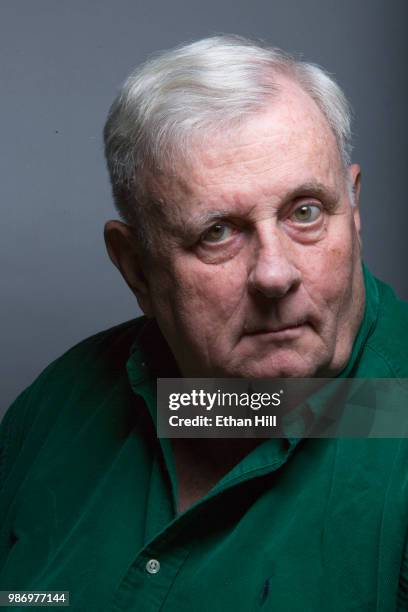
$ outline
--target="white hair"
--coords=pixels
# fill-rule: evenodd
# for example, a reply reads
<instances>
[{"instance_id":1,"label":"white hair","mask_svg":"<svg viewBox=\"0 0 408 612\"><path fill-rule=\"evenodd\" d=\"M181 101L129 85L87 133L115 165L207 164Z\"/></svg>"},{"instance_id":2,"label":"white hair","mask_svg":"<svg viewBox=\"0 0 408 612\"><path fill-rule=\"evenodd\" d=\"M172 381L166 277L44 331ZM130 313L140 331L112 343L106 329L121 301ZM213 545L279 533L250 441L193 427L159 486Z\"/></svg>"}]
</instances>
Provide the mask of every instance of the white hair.
<instances>
[{"instance_id":1,"label":"white hair","mask_svg":"<svg viewBox=\"0 0 408 612\"><path fill-rule=\"evenodd\" d=\"M141 240L146 239L146 222L149 218L148 203L153 201L148 178L158 172L169 171L169 164L189 155L193 138L226 129L263 110L279 93L278 76L287 76L297 82L314 100L325 117L335 136L344 169L350 164L351 144L351 110L343 92L333 79L319 66L301 61L278 49L237 36L222 35L204 39L163 53L148 61L130 75L111 107L104 130L105 151L115 204L123 219L134 226Z\"/></svg>"}]
</instances>

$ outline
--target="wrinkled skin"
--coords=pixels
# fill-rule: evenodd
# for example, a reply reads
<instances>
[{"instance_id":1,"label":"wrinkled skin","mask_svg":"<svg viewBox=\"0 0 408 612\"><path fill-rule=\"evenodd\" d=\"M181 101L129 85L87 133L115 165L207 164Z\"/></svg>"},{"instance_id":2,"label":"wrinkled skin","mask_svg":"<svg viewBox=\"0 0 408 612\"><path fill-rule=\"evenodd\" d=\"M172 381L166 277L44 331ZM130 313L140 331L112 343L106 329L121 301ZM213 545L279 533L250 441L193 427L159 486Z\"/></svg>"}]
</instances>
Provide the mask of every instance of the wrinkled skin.
<instances>
[{"instance_id":1,"label":"wrinkled skin","mask_svg":"<svg viewBox=\"0 0 408 612\"><path fill-rule=\"evenodd\" d=\"M148 316L155 317L174 354L183 376L286 377L332 376L340 372L347 363L364 310L364 288L361 266L358 201L360 168L354 165L344 171L335 138L324 117L312 99L296 83L281 80L281 94L267 110L248 120L239 129L215 136L196 148L190 164L181 168L175 178L156 177L154 189L163 202L155 254L148 266L131 246L131 232L127 226L114 220L106 225L106 238L110 254L136 295L141 307ZM355 203L352 207L347 176L356 192Z\"/></svg>"}]
</instances>

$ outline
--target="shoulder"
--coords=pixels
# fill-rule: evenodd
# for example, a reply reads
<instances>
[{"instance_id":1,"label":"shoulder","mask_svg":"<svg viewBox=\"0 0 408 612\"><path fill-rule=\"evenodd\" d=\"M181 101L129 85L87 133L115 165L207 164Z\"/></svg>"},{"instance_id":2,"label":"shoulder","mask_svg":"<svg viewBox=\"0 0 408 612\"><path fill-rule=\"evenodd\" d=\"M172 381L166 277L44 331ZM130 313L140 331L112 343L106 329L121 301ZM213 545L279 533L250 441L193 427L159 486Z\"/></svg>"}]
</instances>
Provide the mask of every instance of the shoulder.
<instances>
[{"instance_id":1,"label":"shoulder","mask_svg":"<svg viewBox=\"0 0 408 612\"><path fill-rule=\"evenodd\" d=\"M49 398L54 392L65 393L84 385L100 384L104 381L110 382L115 378L122 376L125 372L124 368L129 357L130 350L139 329L143 326L145 318L141 317L126 322L103 331L89 337L74 346L48 366L39 376L17 399L11 408L23 400L27 401L31 396L40 399L44 392Z\"/></svg>"},{"instance_id":2,"label":"shoulder","mask_svg":"<svg viewBox=\"0 0 408 612\"><path fill-rule=\"evenodd\" d=\"M398 298L391 287L379 280L375 279L378 291L379 301L377 319L374 328L367 341L365 349L366 356L369 356L372 362L376 362L379 369L385 371L372 374L378 376L404 378L408 377L408 303Z\"/></svg>"},{"instance_id":3,"label":"shoulder","mask_svg":"<svg viewBox=\"0 0 408 612\"><path fill-rule=\"evenodd\" d=\"M0 486L23 447L33 458L43 442L57 429L69 431L75 421L79 425L91 418L103 401L120 388L122 396L127 392L128 385L126 371L126 365L133 342L146 318L140 317L103 331L88 338L77 344L48 366L32 384L21 393L6 413L0 427Z\"/></svg>"}]
</instances>

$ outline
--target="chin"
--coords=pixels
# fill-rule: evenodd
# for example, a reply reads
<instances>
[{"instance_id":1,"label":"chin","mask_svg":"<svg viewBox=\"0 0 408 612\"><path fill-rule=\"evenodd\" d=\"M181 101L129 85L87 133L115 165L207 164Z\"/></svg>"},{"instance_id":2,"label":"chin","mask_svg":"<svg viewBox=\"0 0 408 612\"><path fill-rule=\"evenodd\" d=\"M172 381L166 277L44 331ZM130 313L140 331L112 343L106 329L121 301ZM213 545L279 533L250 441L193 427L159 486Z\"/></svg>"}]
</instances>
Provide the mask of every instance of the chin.
<instances>
[{"instance_id":1,"label":"chin","mask_svg":"<svg viewBox=\"0 0 408 612\"><path fill-rule=\"evenodd\" d=\"M227 376L249 378L309 378L317 376L319 371L325 369L319 364L311 362L306 362L298 357L300 355L291 355L283 356L264 359L243 365L232 372L230 369Z\"/></svg>"},{"instance_id":2,"label":"chin","mask_svg":"<svg viewBox=\"0 0 408 612\"><path fill-rule=\"evenodd\" d=\"M260 371L259 375L258 372L255 377L258 378L310 378L316 376L316 369L310 369L298 366L292 366L288 365L287 367L281 366L277 367L273 369L269 369L265 368L265 371Z\"/></svg>"}]
</instances>

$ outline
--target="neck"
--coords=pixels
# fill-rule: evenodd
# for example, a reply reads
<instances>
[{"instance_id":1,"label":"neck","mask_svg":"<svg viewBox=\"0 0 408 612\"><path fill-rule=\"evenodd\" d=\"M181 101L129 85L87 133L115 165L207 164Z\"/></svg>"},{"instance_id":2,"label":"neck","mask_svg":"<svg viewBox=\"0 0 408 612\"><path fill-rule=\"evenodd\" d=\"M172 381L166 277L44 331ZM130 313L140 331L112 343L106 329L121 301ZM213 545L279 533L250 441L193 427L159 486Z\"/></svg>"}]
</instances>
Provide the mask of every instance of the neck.
<instances>
[{"instance_id":1,"label":"neck","mask_svg":"<svg viewBox=\"0 0 408 612\"><path fill-rule=\"evenodd\" d=\"M259 444L265 441L264 439L172 439L172 446L174 455L178 486L178 512L183 512L189 507L207 494L216 484L224 476Z\"/></svg>"}]
</instances>

